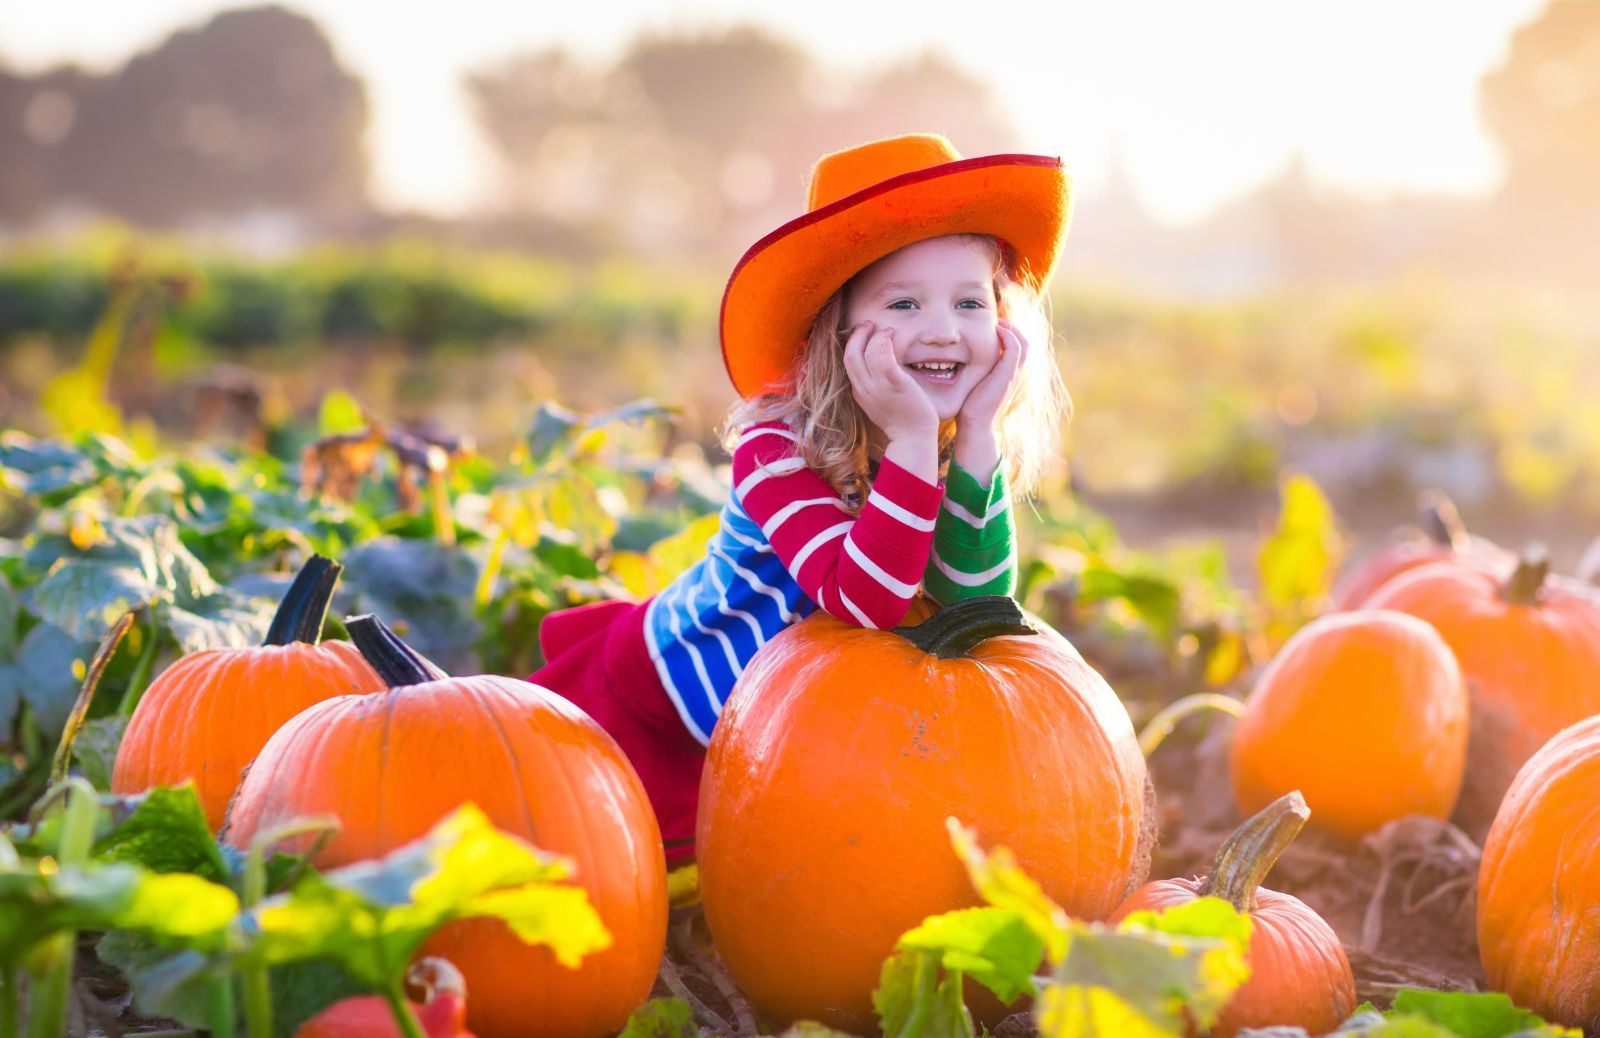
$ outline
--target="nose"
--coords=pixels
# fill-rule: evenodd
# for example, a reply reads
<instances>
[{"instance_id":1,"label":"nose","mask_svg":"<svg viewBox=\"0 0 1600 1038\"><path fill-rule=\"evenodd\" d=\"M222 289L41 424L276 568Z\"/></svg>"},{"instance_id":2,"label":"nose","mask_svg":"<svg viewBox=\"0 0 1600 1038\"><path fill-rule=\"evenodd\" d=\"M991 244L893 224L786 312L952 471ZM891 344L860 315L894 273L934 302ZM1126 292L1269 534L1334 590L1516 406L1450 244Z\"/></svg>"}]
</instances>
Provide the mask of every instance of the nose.
<instances>
[{"instance_id":1,"label":"nose","mask_svg":"<svg viewBox=\"0 0 1600 1038\"><path fill-rule=\"evenodd\" d=\"M920 330L921 340L931 345L952 345L959 340L959 331L954 315L936 307L924 311Z\"/></svg>"}]
</instances>

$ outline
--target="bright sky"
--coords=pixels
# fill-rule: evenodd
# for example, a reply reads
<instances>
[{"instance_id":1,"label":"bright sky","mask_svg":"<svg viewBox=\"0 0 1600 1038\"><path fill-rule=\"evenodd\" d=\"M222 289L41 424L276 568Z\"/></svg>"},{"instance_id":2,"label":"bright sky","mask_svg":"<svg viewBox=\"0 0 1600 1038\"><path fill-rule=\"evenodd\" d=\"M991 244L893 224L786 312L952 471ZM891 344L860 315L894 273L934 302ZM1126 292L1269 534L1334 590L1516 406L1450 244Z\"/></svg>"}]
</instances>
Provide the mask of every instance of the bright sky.
<instances>
[{"instance_id":1,"label":"bright sky","mask_svg":"<svg viewBox=\"0 0 1600 1038\"><path fill-rule=\"evenodd\" d=\"M590 0L399 2L395 0L283 0L323 25L345 65L367 81L373 108L372 145L377 193L385 203L449 212L470 208L488 188L486 150L476 136L459 83L462 71L520 50L559 44L596 59L613 58L640 29L707 29L754 19L798 40L840 72L887 65L932 46L988 84L1015 115L1030 150L1062 155L1085 189L1093 191L1117 153L1152 211L1168 221L1188 220L1277 172L1298 151L1317 182L1374 194L1419 189L1468 194L1489 190L1500 171L1477 117L1477 80L1503 59L1510 31L1537 16L1544 0L1000 0L905 2L874 0ZM231 4L217 0L12 0L0 7L0 59L29 72L65 60L106 68Z\"/></svg>"}]
</instances>

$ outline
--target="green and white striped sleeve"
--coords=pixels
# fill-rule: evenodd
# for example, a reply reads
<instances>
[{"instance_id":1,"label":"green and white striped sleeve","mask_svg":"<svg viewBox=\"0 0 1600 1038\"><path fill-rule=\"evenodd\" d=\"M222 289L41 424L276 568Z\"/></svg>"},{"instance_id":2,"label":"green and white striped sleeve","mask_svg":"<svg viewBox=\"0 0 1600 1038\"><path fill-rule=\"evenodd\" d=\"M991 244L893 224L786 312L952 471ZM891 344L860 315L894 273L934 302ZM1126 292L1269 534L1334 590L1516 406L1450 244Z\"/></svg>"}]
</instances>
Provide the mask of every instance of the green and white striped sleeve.
<instances>
[{"instance_id":1,"label":"green and white striped sleeve","mask_svg":"<svg viewBox=\"0 0 1600 1038\"><path fill-rule=\"evenodd\" d=\"M1003 473L999 466L987 487L952 461L946 478L945 496L935 523L932 552L924 576L924 590L941 604L984 595L1011 595L1017 586L1017 564L1012 511Z\"/></svg>"}]
</instances>

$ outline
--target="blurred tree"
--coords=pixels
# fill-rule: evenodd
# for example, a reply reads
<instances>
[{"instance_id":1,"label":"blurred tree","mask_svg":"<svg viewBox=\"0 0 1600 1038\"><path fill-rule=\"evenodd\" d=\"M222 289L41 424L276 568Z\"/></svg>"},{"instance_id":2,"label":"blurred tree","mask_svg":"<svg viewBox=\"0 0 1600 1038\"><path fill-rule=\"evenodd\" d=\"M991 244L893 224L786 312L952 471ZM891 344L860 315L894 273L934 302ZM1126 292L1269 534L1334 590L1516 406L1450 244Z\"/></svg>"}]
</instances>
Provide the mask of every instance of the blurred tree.
<instances>
[{"instance_id":1,"label":"blurred tree","mask_svg":"<svg viewBox=\"0 0 1600 1038\"><path fill-rule=\"evenodd\" d=\"M853 136L837 145L841 148L865 139L911 132L937 132L947 136L961 153L968 156L1018 151L1021 137L986 85L933 51L923 53L889 69L865 83L843 128Z\"/></svg>"},{"instance_id":2,"label":"blurred tree","mask_svg":"<svg viewBox=\"0 0 1600 1038\"><path fill-rule=\"evenodd\" d=\"M607 70L590 67L558 47L516 55L466 75L465 84L477 121L496 152L509 208L520 213L556 216L575 222L600 210L612 153L621 147L617 139L631 132L626 104L618 95Z\"/></svg>"},{"instance_id":3,"label":"blurred tree","mask_svg":"<svg viewBox=\"0 0 1600 1038\"><path fill-rule=\"evenodd\" d=\"M326 221L356 217L367 207L367 165L362 142L369 113L363 84L342 68L321 29L313 21L275 5L222 12L201 28L176 32L155 48L131 59L120 71L85 84L77 103L72 133L61 144L58 182L109 210L143 223L168 224L193 215L234 213L256 208L283 209Z\"/></svg>"},{"instance_id":4,"label":"blurred tree","mask_svg":"<svg viewBox=\"0 0 1600 1038\"><path fill-rule=\"evenodd\" d=\"M558 48L520 55L468 75L466 84L481 124L501 162L511 209L548 217L609 222L635 249L728 254L801 210L809 167L820 155L874 137L929 130L946 133L966 155L1015 149L1018 137L985 86L937 54L922 54L872 77L832 77L800 46L758 27L740 26L698 34L652 34L639 37L610 69L585 66Z\"/></svg>"},{"instance_id":5,"label":"blurred tree","mask_svg":"<svg viewBox=\"0 0 1600 1038\"><path fill-rule=\"evenodd\" d=\"M1515 32L1505 62L1484 77L1480 86L1480 109L1487 127L1498 142L1506 165L1506 197L1544 210L1553 216L1600 215L1600 0L1552 0L1539 17Z\"/></svg>"},{"instance_id":6,"label":"blurred tree","mask_svg":"<svg viewBox=\"0 0 1600 1038\"><path fill-rule=\"evenodd\" d=\"M95 79L89 74L73 67L61 67L37 76L21 76L0 68L0 219L9 223L24 223L42 215L51 203L61 200L65 164L61 159L64 145L77 127L81 99Z\"/></svg>"}]
</instances>

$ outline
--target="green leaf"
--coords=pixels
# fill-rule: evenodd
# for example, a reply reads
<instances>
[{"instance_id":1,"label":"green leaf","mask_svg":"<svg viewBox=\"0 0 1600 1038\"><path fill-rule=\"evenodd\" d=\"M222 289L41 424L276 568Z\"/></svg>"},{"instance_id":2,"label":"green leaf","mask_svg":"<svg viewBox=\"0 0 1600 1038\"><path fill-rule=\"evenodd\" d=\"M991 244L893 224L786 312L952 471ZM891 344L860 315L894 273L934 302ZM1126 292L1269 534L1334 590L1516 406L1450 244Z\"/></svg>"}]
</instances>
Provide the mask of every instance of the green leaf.
<instances>
[{"instance_id":1,"label":"green leaf","mask_svg":"<svg viewBox=\"0 0 1600 1038\"><path fill-rule=\"evenodd\" d=\"M135 929L161 939L178 940L189 944L216 943L238 912L238 902L232 891L190 875L158 876L130 864L75 867L13 859L9 864L0 863L0 962L17 963L38 941L65 930Z\"/></svg>"},{"instance_id":2,"label":"green leaf","mask_svg":"<svg viewBox=\"0 0 1600 1038\"><path fill-rule=\"evenodd\" d=\"M1340 537L1332 508L1317 484L1306 475L1293 475L1282 486L1282 504L1277 528L1261 547L1258 558L1263 599L1276 613L1283 614L1304 611L1327 595L1331 588L1341 547Z\"/></svg>"},{"instance_id":3,"label":"green leaf","mask_svg":"<svg viewBox=\"0 0 1600 1038\"><path fill-rule=\"evenodd\" d=\"M156 617L172 633L184 653L212 647L258 645L270 622L273 604L246 598L216 583L207 570L180 541L177 524L167 516L151 515L103 520L104 540L85 551L77 550L66 537L41 538L33 553L49 572L32 590L28 603L35 612L79 640L96 642L125 610L158 606Z\"/></svg>"},{"instance_id":4,"label":"green leaf","mask_svg":"<svg viewBox=\"0 0 1600 1038\"><path fill-rule=\"evenodd\" d=\"M349 975L335 963L310 960L282 964L271 969L269 979L273 1012L273 1033L276 1038L292 1038L299 1026L323 1009L343 999L372 993L368 987Z\"/></svg>"},{"instance_id":5,"label":"green leaf","mask_svg":"<svg viewBox=\"0 0 1600 1038\"><path fill-rule=\"evenodd\" d=\"M26 497L56 499L63 494L78 491L97 482L102 476L94 461L81 450L58 440L40 440L17 431L8 431L0 435L0 476L4 477L3 482Z\"/></svg>"},{"instance_id":6,"label":"green leaf","mask_svg":"<svg viewBox=\"0 0 1600 1038\"><path fill-rule=\"evenodd\" d=\"M941 981L938 955L920 951L899 951L886 960L880 974L879 987L873 992L873 1002L884 1038L973 1038L973 1026L962 1000L962 977L959 971L945 974Z\"/></svg>"},{"instance_id":7,"label":"green leaf","mask_svg":"<svg viewBox=\"0 0 1600 1038\"><path fill-rule=\"evenodd\" d=\"M102 798L116 821L108 833L96 841L95 853L107 860L134 863L157 873L192 873L218 883L227 883L230 877L230 868L207 822L205 812L193 785L187 783L174 787L158 787L138 796Z\"/></svg>"},{"instance_id":8,"label":"green leaf","mask_svg":"<svg viewBox=\"0 0 1600 1038\"><path fill-rule=\"evenodd\" d=\"M997 847L986 853L979 846L974 832L961 826L955 818L949 818L946 822L956 854L962 861L977 892L989 905L1011 911L1037 935L1052 962L1059 962L1067 947L1067 916L1017 864L1008 848Z\"/></svg>"},{"instance_id":9,"label":"green leaf","mask_svg":"<svg viewBox=\"0 0 1600 1038\"><path fill-rule=\"evenodd\" d=\"M836 1030L818 1022L806 1020L802 1020L795 1023L781 1033L778 1038L856 1038L849 1033Z\"/></svg>"},{"instance_id":10,"label":"green leaf","mask_svg":"<svg viewBox=\"0 0 1600 1038\"><path fill-rule=\"evenodd\" d=\"M318 437L325 437L361 433L369 427L359 402L344 390L331 390L324 394L320 404L318 418Z\"/></svg>"},{"instance_id":11,"label":"green leaf","mask_svg":"<svg viewBox=\"0 0 1600 1038\"><path fill-rule=\"evenodd\" d=\"M118 714L88 720L79 732L72 746L73 755L83 775L95 788L103 791L109 789L116 756L129 719Z\"/></svg>"},{"instance_id":12,"label":"green leaf","mask_svg":"<svg viewBox=\"0 0 1600 1038\"><path fill-rule=\"evenodd\" d=\"M1554 1035L1580 1035L1579 1030L1551 1027L1535 1013L1517 1007L1506 994L1494 992L1486 993L1450 992L1406 988L1396 993L1389 1019L1411 1016L1442 1025L1461 1038L1499 1038L1533 1032Z\"/></svg>"},{"instance_id":13,"label":"green leaf","mask_svg":"<svg viewBox=\"0 0 1600 1038\"><path fill-rule=\"evenodd\" d=\"M536 464L542 463L550 457L560 445L571 440L574 431L582 427L582 420L579 415L552 402L547 401L540 404L534 416L525 441L531 460Z\"/></svg>"},{"instance_id":14,"label":"green leaf","mask_svg":"<svg viewBox=\"0 0 1600 1038\"><path fill-rule=\"evenodd\" d=\"M1142 929L1178 937L1219 938L1234 942L1241 947L1247 947L1254 926L1248 914L1240 912L1224 899L1215 897L1202 897L1158 912L1145 910L1129 913L1117 929L1124 931Z\"/></svg>"},{"instance_id":15,"label":"green leaf","mask_svg":"<svg viewBox=\"0 0 1600 1038\"><path fill-rule=\"evenodd\" d=\"M1181 1034L1189 1023L1202 1030L1214 1023L1219 1010L1249 975L1246 957L1250 920L1219 898L1207 898L1160 913L1133 913L1113 932L1094 924L1072 923L1069 948L1040 999L1040 1034L1055 1038L1097 1035L1163 1036Z\"/></svg>"},{"instance_id":16,"label":"green leaf","mask_svg":"<svg viewBox=\"0 0 1600 1038\"><path fill-rule=\"evenodd\" d=\"M922 951L935 956L946 971L960 971L990 989L1007 1005L1022 995L1035 992L1034 973L1039 968L1044 952L1044 941L1014 910L987 907L958 910L931 917L899 939L897 949L909 951Z\"/></svg>"},{"instance_id":17,"label":"green leaf","mask_svg":"<svg viewBox=\"0 0 1600 1038\"><path fill-rule=\"evenodd\" d=\"M60 734L81 688L81 667L87 667L95 652L98 639L106 633L102 628L95 636L95 641L85 641L52 624L44 623L34 627L22 641L16 664L16 681L21 698L31 705L40 730L52 739Z\"/></svg>"},{"instance_id":18,"label":"green leaf","mask_svg":"<svg viewBox=\"0 0 1600 1038\"><path fill-rule=\"evenodd\" d=\"M24 684L19 665L12 663L0 663L0 745L11 745L14 738L13 728L18 705L22 700L22 689ZM10 763L9 756L0 755L0 760ZM0 787L9 780L0 777Z\"/></svg>"},{"instance_id":19,"label":"green leaf","mask_svg":"<svg viewBox=\"0 0 1600 1038\"><path fill-rule=\"evenodd\" d=\"M692 1009L687 1002L679 998L655 998L647 1001L636 1008L630 1015L623 1029L617 1038L698 1038L698 1028L694 1022Z\"/></svg>"},{"instance_id":20,"label":"green leaf","mask_svg":"<svg viewBox=\"0 0 1600 1038\"><path fill-rule=\"evenodd\" d=\"M105 934L96 945L96 955L104 963L114 968L126 978L133 992L135 1006L141 1015L167 1017L192 1028L207 1029L212 1024L209 982L221 973L212 958L196 950L176 950L159 944L147 936L124 930L114 930Z\"/></svg>"},{"instance_id":21,"label":"green leaf","mask_svg":"<svg viewBox=\"0 0 1600 1038\"><path fill-rule=\"evenodd\" d=\"M408 541L386 536L363 544L346 555L342 584L352 596L355 611L378 614L414 648L449 673L480 673L476 645L483 631L473 609L480 564L461 548L444 546L430 541Z\"/></svg>"},{"instance_id":22,"label":"green leaf","mask_svg":"<svg viewBox=\"0 0 1600 1038\"><path fill-rule=\"evenodd\" d=\"M264 900L252 913L254 954L269 965L315 957L334 961L354 977L381 991L399 982L404 969L423 940L443 923L475 915L503 919L524 942L546 944L561 963L575 968L584 956L608 946L611 940L582 889L559 882L570 876L570 864L494 829L479 809L467 804L442 821L426 836L374 862L362 862L321 875L308 874L288 893Z\"/></svg>"},{"instance_id":23,"label":"green leaf","mask_svg":"<svg viewBox=\"0 0 1600 1038\"><path fill-rule=\"evenodd\" d=\"M18 625L22 609L21 595L0 575L0 661L8 660L14 657L19 647L19 632Z\"/></svg>"}]
</instances>

